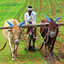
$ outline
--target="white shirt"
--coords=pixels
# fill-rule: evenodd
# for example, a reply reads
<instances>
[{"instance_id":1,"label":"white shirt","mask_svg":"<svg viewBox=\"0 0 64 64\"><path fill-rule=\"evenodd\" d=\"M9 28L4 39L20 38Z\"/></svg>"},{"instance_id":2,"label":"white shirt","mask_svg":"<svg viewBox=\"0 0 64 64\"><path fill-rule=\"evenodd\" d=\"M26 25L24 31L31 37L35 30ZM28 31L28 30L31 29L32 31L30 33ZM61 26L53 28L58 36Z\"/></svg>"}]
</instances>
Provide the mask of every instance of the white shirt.
<instances>
[{"instance_id":1,"label":"white shirt","mask_svg":"<svg viewBox=\"0 0 64 64\"><path fill-rule=\"evenodd\" d=\"M26 22L26 24L29 24L29 22L32 22L32 24L36 24L36 14L33 10L30 16L29 16L28 12L25 13L24 18Z\"/></svg>"}]
</instances>

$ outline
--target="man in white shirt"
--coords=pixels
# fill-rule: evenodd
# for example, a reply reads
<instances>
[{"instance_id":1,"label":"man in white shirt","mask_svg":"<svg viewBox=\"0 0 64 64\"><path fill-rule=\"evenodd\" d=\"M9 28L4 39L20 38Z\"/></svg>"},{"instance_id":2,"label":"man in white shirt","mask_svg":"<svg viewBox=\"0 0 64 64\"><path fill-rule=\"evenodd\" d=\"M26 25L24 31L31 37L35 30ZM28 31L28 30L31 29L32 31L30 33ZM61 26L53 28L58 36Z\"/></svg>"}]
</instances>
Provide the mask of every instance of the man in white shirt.
<instances>
[{"instance_id":1,"label":"man in white shirt","mask_svg":"<svg viewBox=\"0 0 64 64\"><path fill-rule=\"evenodd\" d=\"M25 13L24 18L26 22L26 26L28 24L36 24L36 13L34 12L32 7L30 6L27 7L27 12ZM27 35L29 32L29 28L27 28ZM35 33L36 35L36 30Z\"/></svg>"},{"instance_id":2,"label":"man in white shirt","mask_svg":"<svg viewBox=\"0 0 64 64\"><path fill-rule=\"evenodd\" d=\"M36 23L36 13L34 12L32 7L30 6L28 6L27 9L27 11L24 16L25 22L26 20L26 25L33 24L35 25ZM36 28L34 27L27 27L27 35L29 32L30 37L28 38L30 39L29 43L29 47L28 48L30 52L32 50L35 51L35 43L36 37L35 39L36 35ZM31 46L31 38L33 41L33 46ZM27 49L26 47L25 50ZM31 30L31 31L30 32L30 30Z\"/></svg>"}]
</instances>

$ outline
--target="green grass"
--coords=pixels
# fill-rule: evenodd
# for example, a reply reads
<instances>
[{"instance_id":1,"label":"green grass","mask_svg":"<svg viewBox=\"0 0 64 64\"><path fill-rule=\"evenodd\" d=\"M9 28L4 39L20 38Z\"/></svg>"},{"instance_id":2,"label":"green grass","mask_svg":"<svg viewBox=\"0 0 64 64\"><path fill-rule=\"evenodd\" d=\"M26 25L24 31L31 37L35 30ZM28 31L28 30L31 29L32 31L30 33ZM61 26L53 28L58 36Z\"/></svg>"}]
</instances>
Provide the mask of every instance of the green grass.
<instances>
[{"instance_id":1,"label":"green grass","mask_svg":"<svg viewBox=\"0 0 64 64\"><path fill-rule=\"evenodd\" d=\"M3 26L5 20L9 19L13 18L12 19L16 17L18 12L19 12L20 8L21 10L23 5L24 7L25 0L24 0L22 4L22 5L11 6L7 6L3 5L5 6L0 6L0 25L1 23L0 27L2 25ZM5 2L7 2L6 0ZM11 2L13 2L12 0Z\"/></svg>"},{"instance_id":2,"label":"green grass","mask_svg":"<svg viewBox=\"0 0 64 64\"><path fill-rule=\"evenodd\" d=\"M56 49L54 47L55 56L57 56L60 62L64 62L64 59L61 58L60 52ZM57 47L56 46L56 48L57 48Z\"/></svg>"},{"instance_id":3,"label":"green grass","mask_svg":"<svg viewBox=\"0 0 64 64\"><path fill-rule=\"evenodd\" d=\"M46 62L44 58L43 59L44 56L39 53L41 52L37 51L33 53L34 52L28 52L28 53L24 50L25 46L24 43L26 43L26 41L21 41L19 45L18 52L18 57L15 62L13 62L11 61L10 52L9 44L8 42L4 50L0 52L0 64L47 64L47 60ZM30 2L32 0L18 0L20 1L16 0L12 0L8 1L10 0L7 0L3 1L5 0L0 0L0 26L1 28L4 24L5 20L10 19L14 19L12 18L19 19L16 17L18 17L20 11L20 15L19 18L20 22L22 22L24 19L23 18L26 11L26 7L24 10L23 8L28 6L31 5ZM33 0L32 3L33 1L32 5L33 7L37 14L37 23L41 23L41 20L47 18L45 16L47 15L52 18L54 19L58 17L58 16L62 16L61 17L60 21L63 21L64 23L64 16L63 12L64 14L64 9L62 5L61 4L61 3L64 4L64 1L62 0L63 1L57 0L59 1L55 0L57 1L51 0L51 2L48 0L44 1L46 0L43 0L42 4L43 8L41 12L40 11L40 0ZM36 41L35 43L36 47L40 44L42 44L43 40L43 39L40 34L40 28L37 28L37 37L39 37ZM6 41L6 40L3 35L2 32L2 30L0 30L0 49L1 49ZM55 50L56 46L55 45L54 52L56 55L57 56L60 58L60 62L63 62L64 60L64 59L61 58L58 53L60 52L56 49ZM64 40L62 35L60 36L62 37L57 37L57 41L58 41L64 45L63 39ZM64 36L64 27L61 26L59 29L61 31L58 33L63 34ZM54 8L52 12L51 10L51 4L53 4ZM61 12L60 13L56 11L60 10ZM53 12L55 15L52 15ZM36 7L37 9L36 11L35 9ZM26 28L25 31L26 33ZM60 9L61 7L61 11ZM21 12L22 11L24 12Z\"/></svg>"},{"instance_id":4,"label":"green grass","mask_svg":"<svg viewBox=\"0 0 64 64\"><path fill-rule=\"evenodd\" d=\"M0 0L0 5L5 4L3 5L8 4L16 4L14 3L18 4L22 4L24 0L18 0L20 1L16 0L7 0L3 1L5 0Z\"/></svg>"}]
</instances>

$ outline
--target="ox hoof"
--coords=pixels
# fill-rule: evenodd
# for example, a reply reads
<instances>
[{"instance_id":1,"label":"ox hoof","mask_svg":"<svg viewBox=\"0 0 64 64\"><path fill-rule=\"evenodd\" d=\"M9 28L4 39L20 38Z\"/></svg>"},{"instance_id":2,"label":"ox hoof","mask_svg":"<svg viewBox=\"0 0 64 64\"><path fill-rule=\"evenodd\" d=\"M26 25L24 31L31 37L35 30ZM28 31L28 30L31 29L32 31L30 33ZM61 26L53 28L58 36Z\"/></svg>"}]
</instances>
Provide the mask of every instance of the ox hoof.
<instances>
[{"instance_id":1,"label":"ox hoof","mask_svg":"<svg viewBox=\"0 0 64 64\"><path fill-rule=\"evenodd\" d=\"M15 58L12 58L13 63L15 60Z\"/></svg>"}]
</instances>

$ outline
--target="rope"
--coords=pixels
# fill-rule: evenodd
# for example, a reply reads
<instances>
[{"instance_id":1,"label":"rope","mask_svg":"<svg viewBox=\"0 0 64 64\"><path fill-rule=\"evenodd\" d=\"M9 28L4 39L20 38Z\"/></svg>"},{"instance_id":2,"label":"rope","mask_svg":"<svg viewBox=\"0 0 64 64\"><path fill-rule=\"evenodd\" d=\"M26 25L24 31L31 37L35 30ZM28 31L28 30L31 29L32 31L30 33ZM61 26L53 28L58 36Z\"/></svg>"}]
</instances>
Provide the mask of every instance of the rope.
<instances>
[{"instance_id":1,"label":"rope","mask_svg":"<svg viewBox=\"0 0 64 64\"><path fill-rule=\"evenodd\" d=\"M49 35L48 33L47 33L44 38L44 44L47 43ZM46 36L47 38L46 42L45 43Z\"/></svg>"}]
</instances>

